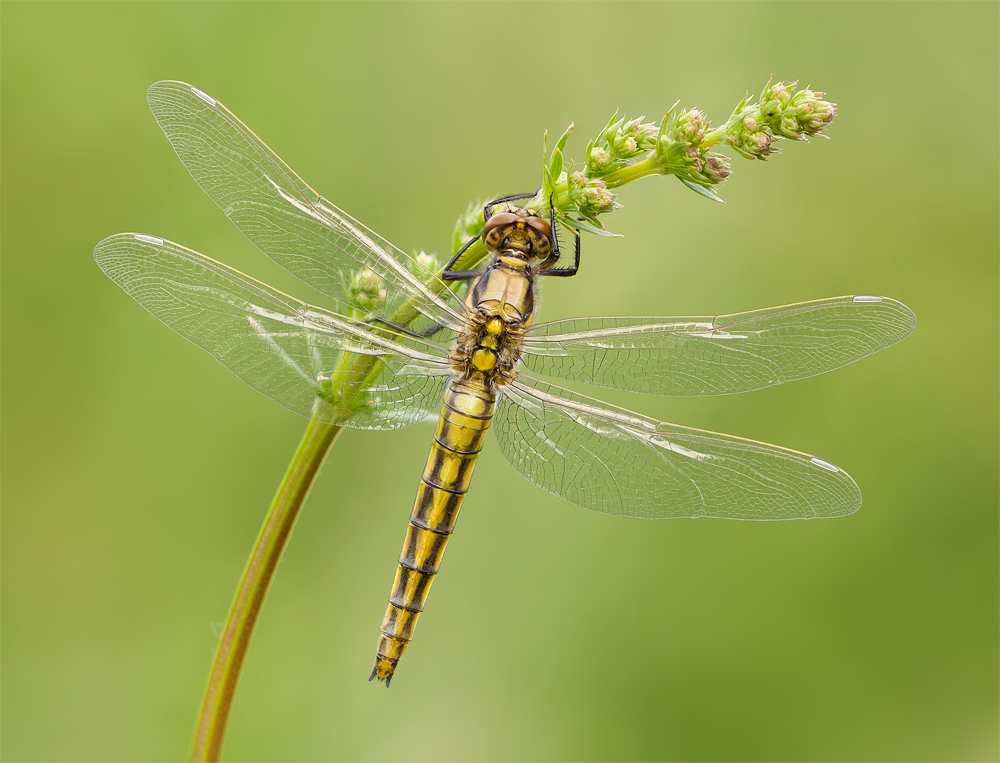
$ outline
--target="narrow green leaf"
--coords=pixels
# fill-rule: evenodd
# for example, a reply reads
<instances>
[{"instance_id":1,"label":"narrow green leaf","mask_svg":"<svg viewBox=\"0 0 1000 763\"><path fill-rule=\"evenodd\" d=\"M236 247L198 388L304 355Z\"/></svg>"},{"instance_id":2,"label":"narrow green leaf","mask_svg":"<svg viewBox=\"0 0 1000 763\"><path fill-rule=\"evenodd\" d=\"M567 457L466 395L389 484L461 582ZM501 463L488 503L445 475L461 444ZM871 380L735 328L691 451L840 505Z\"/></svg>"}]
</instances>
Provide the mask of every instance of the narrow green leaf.
<instances>
[{"instance_id":1,"label":"narrow green leaf","mask_svg":"<svg viewBox=\"0 0 1000 763\"><path fill-rule=\"evenodd\" d=\"M558 179L563 167L563 154L561 149L558 146L553 150L548 172L551 178Z\"/></svg>"},{"instance_id":2,"label":"narrow green leaf","mask_svg":"<svg viewBox=\"0 0 1000 763\"><path fill-rule=\"evenodd\" d=\"M689 188L699 194L711 200L721 203L725 203L714 191L707 187L701 186L686 179L678 177L680 181Z\"/></svg>"},{"instance_id":3,"label":"narrow green leaf","mask_svg":"<svg viewBox=\"0 0 1000 763\"><path fill-rule=\"evenodd\" d=\"M593 218L588 219L572 218L567 218L562 222L566 227L586 231L596 235L608 237L622 237L622 234L617 234L607 230L600 222Z\"/></svg>"}]
</instances>

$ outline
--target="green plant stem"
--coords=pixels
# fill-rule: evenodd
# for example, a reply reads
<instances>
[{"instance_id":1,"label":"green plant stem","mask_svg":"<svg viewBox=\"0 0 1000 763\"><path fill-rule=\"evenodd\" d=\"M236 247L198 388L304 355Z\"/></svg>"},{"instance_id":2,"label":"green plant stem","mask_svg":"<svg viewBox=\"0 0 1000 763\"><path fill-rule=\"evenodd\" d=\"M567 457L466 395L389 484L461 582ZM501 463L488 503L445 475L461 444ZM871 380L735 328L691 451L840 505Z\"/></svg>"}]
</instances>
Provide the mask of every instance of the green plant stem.
<instances>
[{"instance_id":1,"label":"green plant stem","mask_svg":"<svg viewBox=\"0 0 1000 763\"><path fill-rule=\"evenodd\" d=\"M303 504L327 454L342 430L340 426L310 421L305 433L278 489L253 548L231 607L217 649L200 711L191 753L191 761L218 761L233 697L252 634L271 580Z\"/></svg>"},{"instance_id":2,"label":"green plant stem","mask_svg":"<svg viewBox=\"0 0 1000 763\"><path fill-rule=\"evenodd\" d=\"M701 143L701 148L706 148L714 146L722 142L725 138L727 130L730 126L728 122L707 133Z\"/></svg>"},{"instance_id":3,"label":"green plant stem","mask_svg":"<svg viewBox=\"0 0 1000 763\"><path fill-rule=\"evenodd\" d=\"M200 710L190 757L192 761L217 761L220 755L230 708L253 630L273 575L302 506L325 458L343 428L340 424L321 423L311 420L273 500L250 556L229 612L215 656ZM336 381L319 398L331 406L326 412L332 421L346 422L364 400L364 389L371 376L379 372L378 356L344 352L330 379ZM400 308L393 317L393 323L407 327L418 315L415 298ZM440 277L430 288L436 291L446 288Z\"/></svg>"},{"instance_id":4,"label":"green plant stem","mask_svg":"<svg viewBox=\"0 0 1000 763\"><path fill-rule=\"evenodd\" d=\"M609 188L614 188L650 175L659 174L665 174L655 155L651 153L646 159L611 172L601 177Z\"/></svg>"}]
</instances>

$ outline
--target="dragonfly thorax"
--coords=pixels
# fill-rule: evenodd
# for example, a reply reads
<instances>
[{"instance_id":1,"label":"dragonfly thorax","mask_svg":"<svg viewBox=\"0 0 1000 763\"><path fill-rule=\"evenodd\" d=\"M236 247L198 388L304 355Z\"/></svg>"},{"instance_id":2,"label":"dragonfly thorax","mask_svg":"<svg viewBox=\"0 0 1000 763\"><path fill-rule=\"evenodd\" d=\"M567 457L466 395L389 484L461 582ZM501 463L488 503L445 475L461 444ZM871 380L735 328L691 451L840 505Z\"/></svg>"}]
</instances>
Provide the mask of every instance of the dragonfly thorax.
<instances>
[{"instance_id":1,"label":"dragonfly thorax","mask_svg":"<svg viewBox=\"0 0 1000 763\"><path fill-rule=\"evenodd\" d=\"M524 256L509 256L509 251L505 250L495 256L471 290L467 300L469 312L466 328L456 338L449 360L451 368L459 373L460 378L467 381L475 380L485 388L493 390L513 380L525 329L531 324L535 307L532 270Z\"/></svg>"}]
</instances>

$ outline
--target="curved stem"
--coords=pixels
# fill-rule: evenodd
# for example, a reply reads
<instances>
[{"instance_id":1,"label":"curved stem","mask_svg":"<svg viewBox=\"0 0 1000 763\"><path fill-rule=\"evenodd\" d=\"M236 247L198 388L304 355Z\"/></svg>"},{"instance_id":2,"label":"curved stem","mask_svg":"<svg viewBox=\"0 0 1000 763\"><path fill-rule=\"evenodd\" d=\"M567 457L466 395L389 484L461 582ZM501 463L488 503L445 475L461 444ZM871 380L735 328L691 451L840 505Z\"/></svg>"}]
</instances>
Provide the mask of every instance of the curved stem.
<instances>
[{"instance_id":1,"label":"curved stem","mask_svg":"<svg viewBox=\"0 0 1000 763\"><path fill-rule=\"evenodd\" d=\"M272 577L289 538L300 510L327 454L344 427L311 420L274 498L252 551L230 609L215 656L200 710L190 757L192 761L218 761L234 694L251 637ZM334 421L347 421L364 402L369 376L380 372L379 356L344 352L330 378L342 383L330 383L326 392L332 395L328 400L321 389L318 398L333 406L324 413ZM391 322L406 327L417 318L419 297L415 296L397 311ZM439 270L437 280L428 287L435 291L447 288ZM476 257L480 261L485 253L480 241Z\"/></svg>"},{"instance_id":2,"label":"curved stem","mask_svg":"<svg viewBox=\"0 0 1000 763\"><path fill-rule=\"evenodd\" d=\"M614 171L602 176L608 188L614 188L653 174L667 174L657 159L655 152L650 152L645 159Z\"/></svg>"},{"instance_id":3,"label":"curved stem","mask_svg":"<svg viewBox=\"0 0 1000 763\"><path fill-rule=\"evenodd\" d=\"M191 761L218 761L233 697L254 627L274 572L290 536L300 510L328 452L342 430L341 426L310 422L278 489L252 551L230 609L215 656L200 711L191 753Z\"/></svg>"}]
</instances>

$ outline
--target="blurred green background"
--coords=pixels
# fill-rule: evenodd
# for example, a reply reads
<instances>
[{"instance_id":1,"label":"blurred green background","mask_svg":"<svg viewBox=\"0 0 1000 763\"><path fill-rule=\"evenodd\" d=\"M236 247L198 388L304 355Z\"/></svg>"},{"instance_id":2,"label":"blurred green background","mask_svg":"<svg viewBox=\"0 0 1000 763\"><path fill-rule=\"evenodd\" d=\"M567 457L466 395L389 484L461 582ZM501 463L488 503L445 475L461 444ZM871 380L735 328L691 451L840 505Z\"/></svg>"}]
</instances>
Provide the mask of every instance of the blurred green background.
<instances>
[{"instance_id":1,"label":"blurred green background","mask_svg":"<svg viewBox=\"0 0 1000 763\"><path fill-rule=\"evenodd\" d=\"M865 507L850 518L818 522L637 521L590 514L528 485L489 447L419 630L390 691L367 681L385 602L432 428L344 435L327 462L282 563L249 654L223 754L229 760L997 760L998 754L998 7L995 3L551 4L4 3L0 36L2 135L2 759L7 760L165 760L185 757L215 642L250 545L306 422L259 395L142 310L97 269L90 252L109 233L137 231L168 237L309 299L313 296L251 246L190 179L147 110L144 90L159 78L185 79L221 99L314 187L404 249L447 250L453 222L471 199L532 189L540 182L541 135L577 123L567 154L577 157L615 109L656 119L677 99L721 122L747 89L758 92L770 74L828 91L840 110L829 140L791 146L768 164L737 159L720 206L660 177L623 188L624 209L606 221L626 238L586 241L581 275L546 285L541 316L722 313L850 293L891 294L915 310L921 325L905 343L838 372L749 395L686 401L600 393L603 397L670 421L742 435L818 454L848 469L864 491Z\"/></svg>"}]
</instances>

